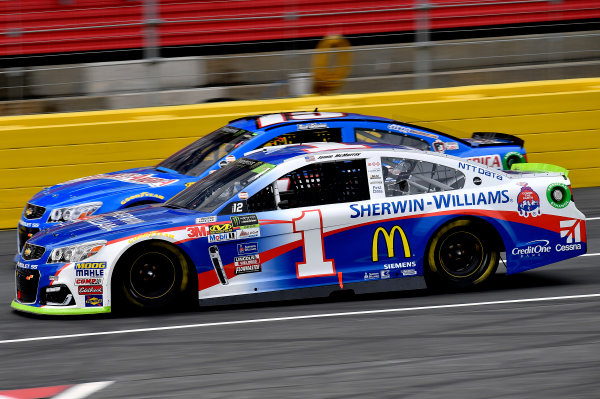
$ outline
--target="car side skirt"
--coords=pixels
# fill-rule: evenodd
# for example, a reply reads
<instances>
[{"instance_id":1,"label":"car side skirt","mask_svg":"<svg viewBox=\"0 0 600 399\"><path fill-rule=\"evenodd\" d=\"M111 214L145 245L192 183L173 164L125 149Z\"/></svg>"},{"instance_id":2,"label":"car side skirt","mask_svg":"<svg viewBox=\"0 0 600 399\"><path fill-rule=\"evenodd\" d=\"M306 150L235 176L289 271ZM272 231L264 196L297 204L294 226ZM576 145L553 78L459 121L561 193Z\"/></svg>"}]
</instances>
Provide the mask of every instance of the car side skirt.
<instances>
[{"instance_id":1,"label":"car side skirt","mask_svg":"<svg viewBox=\"0 0 600 399\"><path fill-rule=\"evenodd\" d=\"M332 294L339 293L346 293L363 294L383 292L425 289L428 287L423 276L408 277L343 284L343 289L338 285L327 285L312 287L293 289L272 291L261 293L246 294L223 297L203 298L199 300L200 306L229 305L236 304L262 302L294 300L300 299L326 297Z\"/></svg>"},{"instance_id":2,"label":"car side skirt","mask_svg":"<svg viewBox=\"0 0 600 399\"><path fill-rule=\"evenodd\" d=\"M42 307L38 307L26 305L17 302L13 300L10 306L15 310L34 314L49 315L85 315L90 314L111 313L111 306L92 308L64 308Z\"/></svg>"}]
</instances>

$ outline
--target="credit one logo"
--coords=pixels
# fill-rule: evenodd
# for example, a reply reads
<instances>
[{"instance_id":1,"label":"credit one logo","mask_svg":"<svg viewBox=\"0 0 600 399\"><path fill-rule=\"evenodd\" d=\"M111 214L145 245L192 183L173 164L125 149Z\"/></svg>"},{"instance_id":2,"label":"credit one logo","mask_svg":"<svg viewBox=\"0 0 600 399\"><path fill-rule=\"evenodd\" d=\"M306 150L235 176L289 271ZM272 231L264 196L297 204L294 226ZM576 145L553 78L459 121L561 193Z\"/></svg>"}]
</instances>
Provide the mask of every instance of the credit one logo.
<instances>
[{"instance_id":1,"label":"credit one logo","mask_svg":"<svg viewBox=\"0 0 600 399\"><path fill-rule=\"evenodd\" d=\"M525 247L513 248L512 255L531 256L543 254L551 252L551 248L548 240L538 240L529 242Z\"/></svg>"},{"instance_id":2,"label":"credit one logo","mask_svg":"<svg viewBox=\"0 0 600 399\"><path fill-rule=\"evenodd\" d=\"M408 241L406 235L401 227L395 225L389 233L386 229L382 227L378 227L375 231L373 236L372 245L372 258L373 262L379 262L378 250L378 246L380 234L384 237L384 241L386 245L388 258L392 258L395 256L394 245L394 239L396 231L400 235L405 258L411 258L411 253Z\"/></svg>"}]
</instances>

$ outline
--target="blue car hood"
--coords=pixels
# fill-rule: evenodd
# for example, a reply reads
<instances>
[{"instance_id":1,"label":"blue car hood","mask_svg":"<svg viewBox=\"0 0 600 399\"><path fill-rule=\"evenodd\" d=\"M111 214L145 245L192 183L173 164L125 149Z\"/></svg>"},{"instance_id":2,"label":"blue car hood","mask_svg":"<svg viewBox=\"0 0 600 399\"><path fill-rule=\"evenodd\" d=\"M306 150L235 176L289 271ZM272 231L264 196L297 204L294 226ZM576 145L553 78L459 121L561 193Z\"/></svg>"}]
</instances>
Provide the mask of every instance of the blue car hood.
<instances>
[{"instance_id":1,"label":"blue car hood","mask_svg":"<svg viewBox=\"0 0 600 399\"><path fill-rule=\"evenodd\" d=\"M158 171L154 168L138 168L128 170L96 175L73 180L44 189L35 195L31 201L37 205L41 206L69 204L73 202L79 203L92 201L114 195L120 195L125 196L145 191L150 192L159 192L174 189L178 191L184 190L186 182L196 181L197 178L179 174Z\"/></svg>"},{"instance_id":2,"label":"blue car hood","mask_svg":"<svg viewBox=\"0 0 600 399\"><path fill-rule=\"evenodd\" d=\"M184 209L175 209L159 205L148 205L125 211L118 211L91 217L86 219L68 223L50 228L39 233L27 242L35 245L50 246L54 248L72 244L98 240L105 240L109 241L155 230L179 226L188 223L194 223L194 217L202 214L195 211Z\"/></svg>"}]
</instances>

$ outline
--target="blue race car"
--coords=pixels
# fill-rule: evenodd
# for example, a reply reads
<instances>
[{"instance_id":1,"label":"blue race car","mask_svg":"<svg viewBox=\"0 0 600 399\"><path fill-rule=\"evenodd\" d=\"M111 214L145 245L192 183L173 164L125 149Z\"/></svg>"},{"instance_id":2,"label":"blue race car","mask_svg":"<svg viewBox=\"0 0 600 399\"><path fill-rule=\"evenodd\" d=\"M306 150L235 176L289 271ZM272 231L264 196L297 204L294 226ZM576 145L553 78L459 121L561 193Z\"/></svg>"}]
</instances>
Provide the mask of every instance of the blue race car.
<instances>
[{"instance_id":1,"label":"blue race car","mask_svg":"<svg viewBox=\"0 0 600 399\"><path fill-rule=\"evenodd\" d=\"M332 112L296 112L250 116L232 121L227 125L203 137L164 160L156 166L139 168L81 178L47 188L33 196L24 209L18 228L18 252L22 249L25 242L37 232L60 223L88 216L150 203L163 203L190 185L250 151L260 147L307 142L374 142L401 145L460 156L495 168L509 169L512 164L526 161L522 140L513 136L496 133L475 133L471 139L460 139L432 130L378 117Z\"/></svg>"},{"instance_id":2,"label":"blue race car","mask_svg":"<svg viewBox=\"0 0 600 399\"><path fill-rule=\"evenodd\" d=\"M166 202L88 217L40 232L26 243L16 266L16 297L11 306L20 311L47 314L103 313L115 310L176 307L191 303L210 304L259 301L322 296L345 290L360 293L424 288L429 282L463 290L482 284L495 274L501 254L505 253L507 273L516 273L577 256L586 253L585 217L573 204L568 178L561 172L538 173L497 170L453 156L382 144L338 143L312 143L257 149L216 171Z\"/></svg>"}]
</instances>

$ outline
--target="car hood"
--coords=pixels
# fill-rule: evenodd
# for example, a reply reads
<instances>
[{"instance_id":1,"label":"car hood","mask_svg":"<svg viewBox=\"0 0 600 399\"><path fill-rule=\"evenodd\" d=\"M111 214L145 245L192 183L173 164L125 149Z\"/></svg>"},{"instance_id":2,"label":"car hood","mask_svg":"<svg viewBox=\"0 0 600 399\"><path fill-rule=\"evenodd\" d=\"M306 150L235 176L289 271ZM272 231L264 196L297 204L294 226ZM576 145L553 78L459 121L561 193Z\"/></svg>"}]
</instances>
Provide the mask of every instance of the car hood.
<instances>
[{"instance_id":1,"label":"car hood","mask_svg":"<svg viewBox=\"0 0 600 399\"><path fill-rule=\"evenodd\" d=\"M201 214L195 211L184 209L175 209L160 205L147 205L125 211L118 211L90 217L85 219L67 223L44 230L33 237L27 243L53 248L97 240L104 240L109 241L127 237L145 232L190 224L194 224L194 218Z\"/></svg>"},{"instance_id":2,"label":"car hood","mask_svg":"<svg viewBox=\"0 0 600 399\"><path fill-rule=\"evenodd\" d=\"M47 188L39 192L30 201L38 206L61 205L68 205L72 203L80 203L99 200L106 196L117 195L125 196L146 191L151 193L164 191L170 189L182 190L187 182L196 181L197 178L176 173L159 171L155 168L147 167L95 175L73 180Z\"/></svg>"}]
</instances>

